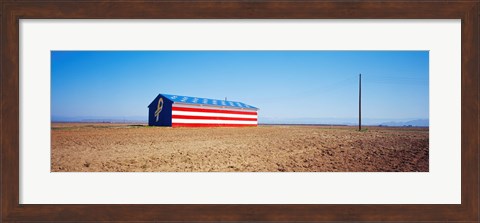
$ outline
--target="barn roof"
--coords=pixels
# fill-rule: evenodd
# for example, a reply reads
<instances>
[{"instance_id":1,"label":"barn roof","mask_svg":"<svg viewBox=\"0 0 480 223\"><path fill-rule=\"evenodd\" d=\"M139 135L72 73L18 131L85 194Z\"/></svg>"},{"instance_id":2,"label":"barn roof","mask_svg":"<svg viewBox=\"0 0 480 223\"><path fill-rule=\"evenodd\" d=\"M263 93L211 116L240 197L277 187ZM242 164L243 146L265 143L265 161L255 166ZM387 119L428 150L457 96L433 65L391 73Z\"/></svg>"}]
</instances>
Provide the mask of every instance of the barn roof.
<instances>
[{"instance_id":1,"label":"barn roof","mask_svg":"<svg viewBox=\"0 0 480 223\"><path fill-rule=\"evenodd\" d=\"M205 98L186 96L177 95L163 94L159 94L170 100L176 103L182 103L196 105L206 105L228 107L236 108L253 109L257 110L259 109L255 107L241 102L231 101L222 100Z\"/></svg>"}]
</instances>

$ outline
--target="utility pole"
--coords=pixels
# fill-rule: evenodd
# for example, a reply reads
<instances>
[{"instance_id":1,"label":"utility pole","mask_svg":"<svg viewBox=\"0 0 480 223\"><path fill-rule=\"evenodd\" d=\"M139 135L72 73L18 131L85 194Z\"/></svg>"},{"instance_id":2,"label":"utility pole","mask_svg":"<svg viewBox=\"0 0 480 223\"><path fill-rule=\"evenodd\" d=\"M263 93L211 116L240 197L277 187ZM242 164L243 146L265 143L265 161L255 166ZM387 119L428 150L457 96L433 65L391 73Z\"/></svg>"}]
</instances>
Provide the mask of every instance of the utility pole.
<instances>
[{"instance_id":1,"label":"utility pole","mask_svg":"<svg viewBox=\"0 0 480 223\"><path fill-rule=\"evenodd\" d=\"M359 131L361 131L361 74L359 74Z\"/></svg>"}]
</instances>

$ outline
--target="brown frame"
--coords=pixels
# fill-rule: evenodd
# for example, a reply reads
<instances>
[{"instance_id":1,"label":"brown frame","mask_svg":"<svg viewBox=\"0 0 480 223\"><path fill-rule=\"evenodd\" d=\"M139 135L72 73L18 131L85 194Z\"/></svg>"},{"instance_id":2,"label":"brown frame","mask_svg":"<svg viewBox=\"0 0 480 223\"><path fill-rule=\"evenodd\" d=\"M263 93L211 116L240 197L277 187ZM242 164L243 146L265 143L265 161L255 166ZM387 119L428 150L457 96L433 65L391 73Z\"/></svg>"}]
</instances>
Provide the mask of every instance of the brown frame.
<instances>
[{"instance_id":1,"label":"brown frame","mask_svg":"<svg viewBox=\"0 0 480 223\"><path fill-rule=\"evenodd\" d=\"M372 0L361 2L350 0L337 2L247 1L172 1L153 2L149 1L105 1L97 0L80 2L71 0L54 1L50 0L33 1L29 0L0 0L1 68L1 114L0 118L1 132L1 221L6 222L29 221L221 221L470 221L475 222L480 221L479 212L479 94L479 27L480 5L478 0L456 1L380 1ZM19 19L38 19L160 19L306 19L462 19L461 101L461 205L255 205L64 205L19 205Z\"/></svg>"}]
</instances>

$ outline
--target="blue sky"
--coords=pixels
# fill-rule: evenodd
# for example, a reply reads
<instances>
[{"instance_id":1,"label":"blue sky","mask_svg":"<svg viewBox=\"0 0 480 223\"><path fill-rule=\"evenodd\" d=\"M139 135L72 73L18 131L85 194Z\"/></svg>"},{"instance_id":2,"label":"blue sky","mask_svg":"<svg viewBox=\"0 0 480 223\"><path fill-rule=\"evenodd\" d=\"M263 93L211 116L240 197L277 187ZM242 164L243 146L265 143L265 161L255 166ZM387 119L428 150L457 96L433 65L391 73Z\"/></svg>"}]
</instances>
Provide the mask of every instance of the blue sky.
<instances>
[{"instance_id":1,"label":"blue sky","mask_svg":"<svg viewBox=\"0 0 480 223\"><path fill-rule=\"evenodd\" d=\"M260 108L259 119L334 119L339 121L355 119L358 115L358 74L362 72L362 117L366 119L399 120L428 119L429 109L429 51L51 51L51 114L53 119L60 117L85 117L139 119L147 120L147 105L160 93L174 94L219 99L227 98L234 101L240 101Z\"/></svg>"}]
</instances>

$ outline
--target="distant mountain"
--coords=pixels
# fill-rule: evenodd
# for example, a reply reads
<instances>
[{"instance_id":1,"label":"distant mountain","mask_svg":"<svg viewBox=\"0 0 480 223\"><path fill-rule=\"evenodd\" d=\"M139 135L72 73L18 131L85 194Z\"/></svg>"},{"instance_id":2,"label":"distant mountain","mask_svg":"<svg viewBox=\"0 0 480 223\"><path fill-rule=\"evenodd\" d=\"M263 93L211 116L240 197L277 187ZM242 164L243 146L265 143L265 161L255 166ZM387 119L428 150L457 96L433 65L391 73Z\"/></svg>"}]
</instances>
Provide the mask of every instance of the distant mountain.
<instances>
[{"instance_id":1,"label":"distant mountain","mask_svg":"<svg viewBox=\"0 0 480 223\"><path fill-rule=\"evenodd\" d=\"M358 118L279 118L261 117L261 115L258 119L259 124L308 124L331 125L358 125ZM94 116L78 116L74 117L60 116L52 116L51 118L52 122L98 122L121 123L144 123L148 122L148 116L114 116L110 117ZM429 126L429 119L423 119L408 120L402 119L380 119L362 118L362 124L364 125L377 126L375 125L390 126Z\"/></svg>"},{"instance_id":2,"label":"distant mountain","mask_svg":"<svg viewBox=\"0 0 480 223\"><path fill-rule=\"evenodd\" d=\"M429 125L429 120L427 119L416 119L418 120L414 120L402 122L385 122L380 124L380 125L385 126L413 126L424 127L428 127Z\"/></svg>"},{"instance_id":3,"label":"distant mountain","mask_svg":"<svg viewBox=\"0 0 480 223\"><path fill-rule=\"evenodd\" d=\"M337 125L358 125L358 118L279 118L261 117L258 118L259 124L314 124ZM429 119L416 119L412 120L406 119L384 119L362 118L362 125L369 125L373 126L377 125L392 126L429 126Z\"/></svg>"}]
</instances>

